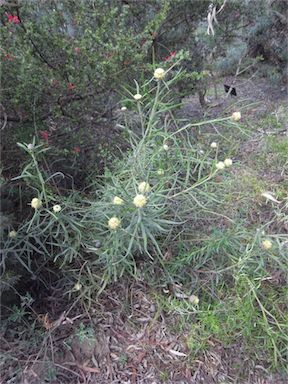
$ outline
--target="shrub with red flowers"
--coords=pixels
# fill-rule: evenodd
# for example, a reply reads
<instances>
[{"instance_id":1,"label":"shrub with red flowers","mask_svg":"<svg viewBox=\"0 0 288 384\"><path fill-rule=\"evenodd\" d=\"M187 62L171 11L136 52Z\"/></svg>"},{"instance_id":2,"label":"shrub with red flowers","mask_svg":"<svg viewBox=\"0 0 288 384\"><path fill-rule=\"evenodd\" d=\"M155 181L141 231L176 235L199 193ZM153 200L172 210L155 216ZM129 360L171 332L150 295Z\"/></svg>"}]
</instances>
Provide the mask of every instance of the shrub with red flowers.
<instances>
[{"instance_id":1,"label":"shrub with red flowers","mask_svg":"<svg viewBox=\"0 0 288 384\"><path fill-rule=\"evenodd\" d=\"M88 2L66 2L63 6L45 1L41 6L41 13L37 2L22 1L21 7L4 5L0 7L3 23L1 27L2 39L2 49L9 52L10 56L6 55L2 73L6 74L2 81L3 94L2 99L13 120L17 120L16 111L19 107L25 110L30 121L61 115L80 118L90 103L91 113L95 111L101 117L116 101L120 84L133 81L140 67L145 68L149 61L149 53L153 47L153 40L168 11L167 6L160 7L153 15L153 20L145 9L146 5L141 1L128 7L116 0L109 2L102 0L96 0L97 7ZM144 11L141 23L136 24L129 7ZM12 67L4 67L12 61L12 55L20 59L14 62ZM72 90L77 92L77 96L72 94ZM18 27L12 30L11 25ZM9 84L14 84L12 89ZM146 43L141 45L142 40Z\"/></svg>"}]
</instances>

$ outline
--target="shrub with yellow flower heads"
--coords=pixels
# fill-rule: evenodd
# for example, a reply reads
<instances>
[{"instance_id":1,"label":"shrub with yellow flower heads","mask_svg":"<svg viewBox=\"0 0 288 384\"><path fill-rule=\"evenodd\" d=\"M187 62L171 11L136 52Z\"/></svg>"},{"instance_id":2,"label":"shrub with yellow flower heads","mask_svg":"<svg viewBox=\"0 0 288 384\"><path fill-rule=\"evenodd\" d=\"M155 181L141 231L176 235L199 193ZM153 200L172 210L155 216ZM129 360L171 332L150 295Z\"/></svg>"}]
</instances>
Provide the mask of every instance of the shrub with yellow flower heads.
<instances>
[{"instance_id":1,"label":"shrub with yellow flower heads","mask_svg":"<svg viewBox=\"0 0 288 384\"><path fill-rule=\"evenodd\" d=\"M136 101L140 101L138 100L142 99L142 95L138 93L134 95L133 97Z\"/></svg>"},{"instance_id":2,"label":"shrub with yellow flower heads","mask_svg":"<svg viewBox=\"0 0 288 384\"><path fill-rule=\"evenodd\" d=\"M140 208L144 207L147 203L147 199L143 194L139 194L135 196L133 200L133 204L138 208Z\"/></svg>"},{"instance_id":3,"label":"shrub with yellow flower heads","mask_svg":"<svg viewBox=\"0 0 288 384\"><path fill-rule=\"evenodd\" d=\"M231 117L232 120L237 122L238 121L241 119L241 114L238 110L238 112L234 112Z\"/></svg>"},{"instance_id":4,"label":"shrub with yellow flower heads","mask_svg":"<svg viewBox=\"0 0 288 384\"><path fill-rule=\"evenodd\" d=\"M151 187L148 182L142 181L144 182L139 183L138 187L138 191L141 193L146 193L150 192L151 188Z\"/></svg>"},{"instance_id":5,"label":"shrub with yellow flower heads","mask_svg":"<svg viewBox=\"0 0 288 384\"><path fill-rule=\"evenodd\" d=\"M113 230L117 229L120 225L121 224L121 220L116 217L113 217L109 219L108 222L108 227Z\"/></svg>"},{"instance_id":6,"label":"shrub with yellow flower heads","mask_svg":"<svg viewBox=\"0 0 288 384\"><path fill-rule=\"evenodd\" d=\"M61 207L61 206L57 204L58 205L54 205L53 207L53 211L56 213L60 212L62 208Z\"/></svg>"},{"instance_id":7,"label":"shrub with yellow flower heads","mask_svg":"<svg viewBox=\"0 0 288 384\"><path fill-rule=\"evenodd\" d=\"M158 80L162 80L165 76L165 70L162 68L157 68L154 72L154 78Z\"/></svg>"},{"instance_id":8,"label":"shrub with yellow flower heads","mask_svg":"<svg viewBox=\"0 0 288 384\"><path fill-rule=\"evenodd\" d=\"M233 162L232 159L228 158L224 160L224 164L227 168L228 167L232 166Z\"/></svg>"},{"instance_id":9,"label":"shrub with yellow flower heads","mask_svg":"<svg viewBox=\"0 0 288 384\"><path fill-rule=\"evenodd\" d=\"M272 242L269 240L267 239L262 241L262 245L263 249L268 250L272 248Z\"/></svg>"},{"instance_id":10,"label":"shrub with yellow flower heads","mask_svg":"<svg viewBox=\"0 0 288 384\"><path fill-rule=\"evenodd\" d=\"M117 196L116 195L113 199L113 204L118 205L122 205L124 204L124 200L121 198Z\"/></svg>"},{"instance_id":11,"label":"shrub with yellow flower heads","mask_svg":"<svg viewBox=\"0 0 288 384\"><path fill-rule=\"evenodd\" d=\"M226 167L225 166L224 162L221 161L216 164L216 168L219 170L222 170Z\"/></svg>"},{"instance_id":12,"label":"shrub with yellow flower heads","mask_svg":"<svg viewBox=\"0 0 288 384\"><path fill-rule=\"evenodd\" d=\"M42 206L42 202L41 200L37 198L33 198L31 202L31 207L35 209L35 210L41 208Z\"/></svg>"}]
</instances>

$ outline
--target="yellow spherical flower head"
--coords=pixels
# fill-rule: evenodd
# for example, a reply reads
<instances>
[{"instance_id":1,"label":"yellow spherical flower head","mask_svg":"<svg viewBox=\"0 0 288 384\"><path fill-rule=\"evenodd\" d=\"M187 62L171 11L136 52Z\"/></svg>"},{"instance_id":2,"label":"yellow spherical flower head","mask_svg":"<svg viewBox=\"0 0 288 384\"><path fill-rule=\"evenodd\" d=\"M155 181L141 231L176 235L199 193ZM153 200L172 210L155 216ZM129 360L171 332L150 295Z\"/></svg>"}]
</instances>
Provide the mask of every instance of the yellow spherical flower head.
<instances>
[{"instance_id":1,"label":"yellow spherical flower head","mask_svg":"<svg viewBox=\"0 0 288 384\"><path fill-rule=\"evenodd\" d=\"M150 183L148 183L144 181L144 182L139 183L138 187L138 191L141 193L146 193L150 192L151 188L152 187L148 184Z\"/></svg>"},{"instance_id":2,"label":"yellow spherical flower head","mask_svg":"<svg viewBox=\"0 0 288 384\"><path fill-rule=\"evenodd\" d=\"M108 227L113 230L115 230L120 226L121 222L121 220L116 217L113 217L109 219L108 222Z\"/></svg>"},{"instance_id":3,"label":"yellow spherical flower head","mask_svg":"<svg viewBox=\"0 0 288 384\"><path fill-rule=\"evenodd\" d=\"M135 196L133 200L133 204L138 208L140 208L144 207L147 203L147 199L143 194L139 194Z\"/></svg>"},{"instance_id":4,"label":"yellow spherical flower head","mask_svg":"<svg viewBox=\"0 0 288 384\"><path fill-rule=\"evenodd\" d=\"M225 166L224 162L221 161L216 164L216 168L219 170L222 170L226 167Z\"/></svg>"},{"instance_id":5,"label":"yellow spherical flower head","mask_svg":"<svg viewBox=\"0 0 288 384\"><path fill-rule=\"evenodd\" d=\"M31 207L35 209L35 210L41 208L42 204L42 201L41 200L37 198L33 198L31 202Z\"/></svg>"},{"instance_id":6,"label":"yellow spherical flower head","mask_svg":"<svg viewBox=\"0 0 288 384\"><path fill-rule=\"evenodd\" d=\"M224 164L227 168L228 167L232 166L233 162L232 159L229 158L224 160Z\"/></svg>"},{"instance_id":7,"label":"yellow spherical flower head","mask_svg":"<svg viewBox=\"0 0 288 384\"><path fill-rule=\"evenodd\" d=\"M165 70L162 68L157 68L154 72L154 78L158 80L162 80L165 76Z\"/></svg>"},{"instance_id":8,"label":"yellow spherical flower head","mask_svg":"<svg viewBox=\"0 0 288 384\"><path fill-rule=\"evenodd\" d=\"M270 240L266 239L267 240L263 240L262 243L262 247L266 250L268 250L272 248L272 242Z\"/></svg>"},{"instance_id":9,"label":"yellow spherical flower head","mask_svg":"<svg viewBox=\"0 0 288 384\"><path fill-rule=\"evenodd\" d=\"M14 230L13 230L9 232L8 236L11 238L16 238L17 234L18 233Z\"/></svg>"},{"instance_id":10,"label":"yellow spherical flower head","mask_svg":"<svg viewBox=\"0 0 288 384\"><path fill-rule=\"evenodd\" d=\"M235 121L239 121L241 118L241 113L239 112L234 112L231 117L232 120Z\"/></svg>"},{"instance_id":11,"label":"yellow spherical flower head","mask_svg":"<svg viewBox=\"0 0 288 384\"><path fill-rule=\"evenodd\" d=\"M198 296L195 295L191 295L189 298L189 300L192 304L197 305L199 304L199 300Z\"/></svg>"},{"instance_id":12,"label":"yellow spherical flower head","mask_svg":"<svg viewBox=\"0 0 288 384\"><path fill-rule=\"evenodd\" d=\"M74 285L74 290L78 291L81 290L82 286L79 282Z\"/></svg>"},{"instance_id":13,"label":"yellow spherical flower head","mask_svg":"<svg viewBox=\"0 0 288 384\"><path fill-rule=\"evenodd\" d=\"M54 205L53 207L53 211L56 213L60 212L62 208L61 207L60 205Z\"/></svg>"},{"instance_id":14,"label":"yellow spherical flower head","mask_svg":"<svg viewBox=\"0 0 288 384\"><path fill-rule=\"evenodd\" d=\"M216 142L212 142L210 146L212 149L216 149L217 147L217 143Z\"/></svg>"},{"instance_id":15,"label":"yellow spherical flower head","mask_svg":"<svg viewBox=\"0 0 288 384\"><path fill-rule=\"evenodd\" d=\"M164 174L164 170L161 168L160 167L157 171L157 173L159 176L163 176Z\"/></svg>"},{"instance_id":16,"label":"yellow spherical flower head","mask_svg":"<svg viewBox=\"0 0 288 384\"><path fill-rule=\"evenodd\" d=\"M137 101L139 101L142 97L142 95L138 93L134 95L133 98Z\"/></svg>"},{"instance_id":17,"label":"yellow spherical flower head","mask_svg":"<svg viewBox=\"0 0 288 384\"><path fill-rule=\"evenodd\" d=\"M122 205L124 202L125 201L121 198L117 196L116 195L113 199L113 204L118 205Z\"/></svg>"}]
</instances>

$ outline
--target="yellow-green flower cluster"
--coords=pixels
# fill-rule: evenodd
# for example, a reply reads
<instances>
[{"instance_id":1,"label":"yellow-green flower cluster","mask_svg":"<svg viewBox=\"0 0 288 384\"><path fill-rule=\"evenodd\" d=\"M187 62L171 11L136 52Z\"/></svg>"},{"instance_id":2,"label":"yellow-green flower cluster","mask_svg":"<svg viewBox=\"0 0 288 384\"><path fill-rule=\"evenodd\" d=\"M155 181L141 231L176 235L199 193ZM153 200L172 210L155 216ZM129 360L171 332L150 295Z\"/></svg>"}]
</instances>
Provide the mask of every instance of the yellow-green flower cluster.
<instances>
[{"instance_id":1,"label":"yellow-green flower cluster","mask_svg":"<svg viewBox=\"0 0 288 384\"><path fill-rule=\"evenodd\" d=\"M116 195L113 199L113 204L116 205L122 205L124 204L124 200L121 198L117 196Z\"/></svg>"},{"instance_id":2,"label":"yellow-green flower cluster","mask_svg":"<svg viewBox=\"0 0 288 384\"><path fill-rule=\"evenodd\" d=\"M144 207L147 203L147 198L142 194L137 194L134 198L133 200L133 204L138 208L140 208Z\"/></svg>"},{"instance_id":3,"label":"yellow-green flower cluster","mask_svg":"<svg viewBox=\"0 0 288 384\"><path fill-rule=\"evenodd\" d=\"M62 208L61 206L57 204L58 205L54 205L53 207L53 211L56 213L60 212Z\"/></svg>"},{"instance_id":4,"label":"yellow-green flower cluster","mask_svg":"<svg viewBox=\"0 0 288 384\"><path fill-rule=\"evenodd\" d=\"M9 232L8 236L11 238L16 238L17 236L17 232L14 230L13 230Z\"/></svg>"},{"instance_id":5,"label":"yellow-green flower cluster","mask_svg":"<svg viewBox=\"0 0 288 384\"><path fill-rule=\"evenodd\" d=\"M191 295L189 298L189 300L192 304L197 305L198 305L200 300L199 300L198 296L194 295Z\"/></svg>"},{"instance_id":6,"label":"yellow-green flower cluster","mask_svg":"<svg viewBox=\"0 0 288 384\"><path fill-rule=\"evenodd\" d=\"M262 241L262 245L263 249L268 250L272 248L272 242L270 240L266 239Z\"/></svg>"},{"instance_id":7,"label":"yellow-green flower cluster","mask_svg":"<svg viewBox=\"0 0 288 384\"><path fill-rule=\"evenodd\" d=\"M134 95L133 98L137 101L141 100L142 99L142 95L138 93Z\"/></svg>"},{"instance_id":8,"label":"yellow-green flower cluster","mask_svg":"<svg viewBox=\"0 0 288 384\"><path fill-rule=\"evenodd\" d=\"M121 220L120 219L116 217L113 217L108 220L108 227L113 230L115 230L120 226L121 222Z\"/></svg>"},{"instance_id":9,"label":"yellow-green flower cluster","mask_svg":"<svg viewBox=\"0 0 288 384\"><path fill-rule=\"evenodd\" d=\"M235 121L236 122L240 120L241 118L241 112L237 111L239 112L234 112L231 117L232 121Z\"/></svg>"},{"instance_id":10,"label":"yellow-green flower cluster","mask_svg":"<svg viewBox=\"0 0 288 384\"><path fill-rule=\"evenodd\" d=\"M210 146L212 149L216 149L217 147L217 143L216 142L212 142L210 145Z\"/></svg>"},{"instance_id":11,"label":"yellow-green flower cluster","mask_svg":"<svg viewBox=\"0 0 288 384\"><path fill-rule=\"evenodd\" d=\"M221 170L222 170L226 167L228 167L232 166L233 162L232 159L228 158L223 161L219 161L216 165L216 169Z\"/></svg>"},{"instance_id":12,"label":"yellow-green flower cluster","mask_svg":"<svg viewBox=\"0 0 288 384\"><path fill-rule=\"evenodd\" d=\"M165 70L162 68L157 68L154 72L154 78L157 80L162 80L165 76Z\"/></svg>"},{"instance_id":13,"label":"yellow-green flower cluster","mask_svg":"<svg viewBox=\"0 0 288 384\"><path fill-rule=\"evenodd\" d=\"M31 202L31 207L35 209L36 211L36 209L40 209L42 206L42 202L41 200L37 198L33 198Z\"/></svg>"},{"instance_id":14,"label":"yellow-green flower cluster","mask_svg":"<svg viewBox=\"0 0 288 384\"><path fill-rule=\"evenodd\" d=\"M167 144L163 144L163 148L166 152L167 151L169 150L169 146Z\"/></svg>"},{"instance_id":15,"label":"yellow-green flower cluster","mask_svg":"<svg viewBox=\"0 0 288 384\"><path fill-rule=\"evenodd\" d=\"M139 183L138 187L138 191L141 193L146 193L150 192L151 188L151 187L148 182L142 181L144 182Z\"/></svg>"},{"instance_id":16,"label":"yellow-green flower cluster","mask_svg":"<svg viewBox=\"0 0 288 384\"><path fill-rule=\"evenodd\" d=\"M79 282L74 285L74 290L77 291L81 290L82 286Z\"/></svg>"},{"instance_id":17,"label":"yellow-green flower cluster","mask_svg":"<svg viewBox=\"0 0 288 384\"><path fill-rule=\"evenodd\" d=\"M138 184L138 190L140 193L135 196L133 200L133 203L135 207L140 208L144 207L147 203L148 199L145 195L151 191L151 187L149 183L145 181L143 181ZM122 220L115 216L111 217L108 221L108 225L109 229L114 230L115 230L121 225L121 221ZM116 205L120 206L124 204L124 200L120 197L115 195L112 201L114 205Z\"/></svg>"}]
</instances>

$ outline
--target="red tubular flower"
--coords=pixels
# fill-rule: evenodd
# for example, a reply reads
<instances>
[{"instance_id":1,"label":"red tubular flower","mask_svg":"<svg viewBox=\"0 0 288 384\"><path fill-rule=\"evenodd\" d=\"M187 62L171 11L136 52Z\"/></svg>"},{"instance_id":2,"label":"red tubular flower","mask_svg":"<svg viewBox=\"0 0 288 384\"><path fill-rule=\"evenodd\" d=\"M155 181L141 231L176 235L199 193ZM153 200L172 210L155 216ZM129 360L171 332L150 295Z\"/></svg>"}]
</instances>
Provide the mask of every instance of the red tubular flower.
<instances>
[{"instance_id":1,"label":"red tubular flower","mask_svg":"<svg viewBox=\"0 0 288 384\"><path fill-rule=\"evenodd\" d=\"M39 132L41 139L46 141L47 143L49 139L49 133L46 129L45 131L41 131Z\"/></svg>"},{"instance_id":2,"label":"red tubular flower","mask_svg":"<svg viewBox=\"0 0 288 384\"><path fill-rule=\"evenodd\" d=\"M72 90L76 87L74 83L68 83L67 88L70 90Z\"/></svg>"},{"instance_id":3,"label":"red tubular flower","mask_svg":"<svg viewBox=\"0 0 288 384\"><path fill-rule=\"evenodd\" d=\"M5 53L4 60L7 61L13 61L14 59L14 58L11 54L7 53L6 55Z\"/></svg>"},{"instance_id":4,"label":"red tubular flower","mask_svg":"<svg viewBox=\"0 0 288 384\"><path fill-rule=\"evenodd\" d=\"M78 146L77 146L73 148L73 152L77 154L79 154L81 152L81 148Z\"/></svg>"},{"instance_id":5,"label":"red tubular flower","mask_svg":"<svg viewBox=\"0 0 288 384\"><path fill-rule=\"evenodd\" d=\"M164 60L165 61L169 61L176 56L177 52L175 51L171 51L173 52L170 52L169 56L165 57Z\"/></svg>"},{"instance_id":6,"label":"red tubular flower","mask_svg":"<svg viewBox=\"0 0 288 384\"><path fill-rule=\"evenodd\" d=\"M8 22L10 23L19 24L20 22L20 18L19 20L18 16L13 16L12 14L8 14Z\"/></svg>"},{"instance_id":7,"label":"red tubular flower","mask_svg":"<svg viewBox=\"0 0 288 384\"><path fill-rule=\"evenodd\" d=\"M13 19L13 23L15 24L19 24L20 22L20 18L19 20L18 16L14 16Z\"/></svg>"}]
</instances>

